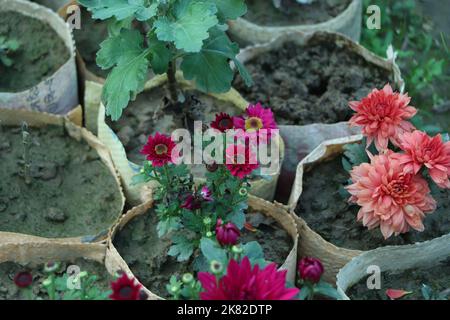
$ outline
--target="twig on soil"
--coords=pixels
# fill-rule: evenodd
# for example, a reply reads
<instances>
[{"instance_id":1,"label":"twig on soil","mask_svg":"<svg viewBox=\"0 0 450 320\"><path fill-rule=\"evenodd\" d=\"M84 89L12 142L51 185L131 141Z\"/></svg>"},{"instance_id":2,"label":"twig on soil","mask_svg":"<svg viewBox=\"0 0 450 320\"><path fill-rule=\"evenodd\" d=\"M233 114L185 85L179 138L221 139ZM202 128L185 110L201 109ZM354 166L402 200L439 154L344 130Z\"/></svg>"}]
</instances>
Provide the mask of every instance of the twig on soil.
<instances>
[{"instance_id":1,"label":"twig on soil","mask_svg":"<svg viewBox=\"0 0 450 320\"><path fill-rule=\"evenodd\" d=\"M21 128L22 136L23 151L22 155L23 167L23 174L25 181L27 185L31 184L32 180L31 181L31 176L30 169L31 171L30 154L30 134L28 130L28 124L24 121Z\"/></svg>"}]
</instances>

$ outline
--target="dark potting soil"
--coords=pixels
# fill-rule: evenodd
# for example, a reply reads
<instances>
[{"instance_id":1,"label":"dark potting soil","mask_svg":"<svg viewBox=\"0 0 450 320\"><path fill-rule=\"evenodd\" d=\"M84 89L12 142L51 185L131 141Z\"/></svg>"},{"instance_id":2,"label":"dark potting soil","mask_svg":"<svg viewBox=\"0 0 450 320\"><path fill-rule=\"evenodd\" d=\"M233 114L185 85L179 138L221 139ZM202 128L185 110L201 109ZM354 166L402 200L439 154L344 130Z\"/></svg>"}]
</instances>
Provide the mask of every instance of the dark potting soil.
<instances>
[{"instance_id":1,"label":"dark potting soil","mask_svg":"<svg viewBox=\"0 0 450 320\"><path fill-rule=\"evenodd\" d=\"M70 52L63 41L49 25L38 20L13 11L0 11L0 35L10 40L14 39L18 41L20 45L19 49L10 56L14 64L10 67L6 67L0 64L0 92L19 92L28 89L37 84L57 71L70 57Z\"/></svg>"},{"instance_id":2,"label":"dark potting soil","mask_svg":"<svg viewBox=\"0 0 450 320\"><path fill-rule=\"evenodd\" d=\"M395 289L408 291L413 293L403 296L402 300L425 300L421 291L422 285L424 284L430 287L434 294L445 293L448 298L450 295L450 258L435 266L427 268L414 268L402 271L383 272L381 276L381 289L369 290L367 287L367 276L349 289L347 294L351 299L358 300L389 300L386 294L386 289Z\"/></svg>"},{"instance_id":3,"label":"dark potting soil","mask_svg":"<svg viewBox=\"0 0 450 320\"><path fill-rule=\"evenodd\" d=\"M168 297L166 286L169 282L170 277L173 275L180 277L187 272L193 272L193 266L192 261L186 262L177 262L175 258L171 257L167 253L172 243L166 238L159 238L157 232L156 227L158 219L154 211L151 210L145 214L137 217L132 220L117 234L114 240L114 245L139 281L152 292L162 297ZM285 230L281 230L271 218L259 217L261 214L250 214L249 222L253 223L255 227L259 228L257 232L244 231L242 238L242 243L253 241L259 241L264 250L266 260L273 261L281 265L287 257L292 246L292 240Z\"/></svg>"},{"instance_id":4,"label":"dark potting soil","mask_svg":"<svg viewBox=\"0 0 450 320\"><path fill-rule=\"evenodd\" d=\"M370 250L382 246L411 244L433 239L446 234L450 232L450 191L434 188L431 182L432 195L437 202L437 210L431 214L427 215L424 221L425 228L423 232L412 230L408 233L397 236L392 236L385 241L379 228L369 230L356 220L359 206L351 205L347 202L349 194L344 197L345 191L343 187L350 177L348 172L342 166L342 158L339 156L332 160L315 165L310 171L306 171L303 178L303 191L295 212L306 221L310 228L319 234L326 240L340 247L358 250Z\"/></svg>"},{"instance_id":5,"label":"dark potting soil","mask_svg":"<svg viewBox=\"0 0 450 320\"><path fill-rule=\"evenodd\" d=\"M260 102L264 105L272 108L275 114L277 123L283 125L304 125L314 123L333 123L349 120L353 112L348 106L349 101L362 98L375 88L381 88L387 83L392 81L388 71L379 67L370 64L357 54L338 47L333 42L321 42L305 47L301 47L292 43L287 43L280 48L258 56L245 64L254 81L254 86L247 87L239 75L234 82L234 86L248 102Z\"/></svg>"},{"instance_id":6,"label":"dark potting soil","mask_svg":"<svg viewBox=\"0 0 450 320\"><path fill-rule=\"evenodd\" d=\"M0 264L0 300L17 300L28 299L17 287L14 283L14 277L17 273L25 271L30 272L33 276L32 292L34 296L45 300L49 299L46 291L41 288L42 282L48 277L43 270L43 264L27 264L23 265L11 262L5 262ZM62 263L60 270L57 274L59 276L63 276L69 266L74 265L79 266L81 271L86 271L91 275L97 275L96 287L104 291L110 291L110 281L113 281L113 277L108 273L103 264L92 260L88 260L81 258L79 258L72 261Z\"/></svg>"},{"instance_id":7,"label":"dark potting soil","mask_svg":"<svg viewBox=\"0 0 450 320\"><path fill-rule=\"evenodd\" d=\"M100 48L100 44L108 37L108 29L106 21L92 19L90 14L87 10L83 9L81 11L81 29L74 29L73 33L77 49L84 61L88 70L94 74L101 77L106 78L110 70L104 70L97 66L96 61L96 54Z\"/></svg>"},{"instance_id":8,"label":"dark potting soil","mask_svg":"<svg viewBox=\"0 0 450 320\"><path fill-rule=\"evenodd\" d=\"M71 237L95 235L107 230L115 221L121 213L121 194L116 181L111 172L101 160L97 152L84 142L79 142L69 137L62 127L48 126L44 128L29 128L30 139L29 156L31 183L26 184L23 172L23 144L21 128L2 126L0 135L0 231L15 232L46 237Z\"/></svg>"},{"instance_id":9,"label":"dark potting soil","mask_svg":"<svg viewBox=\"0 0 450 320\"><path fill-rule=\"evenodd\" d=\"M189 127L188 128L193 131L193 121L203 121L203 123L209 125L215 118L216 113L225 112L234 115L239 112L232 104L220 101L209 96L193 91L188 91L184 92L187 103L185 108L188 108L187 115L188 119L186 121L183 114L174 108L166 107L166 103L164 97L169 95L164 90L158 89L145 91L137 96L136 100L130 103L118 121L112 121L107 117L106 122L118 136L125 148L129 160L137 164L141 164L145 160L144 156L140 154L140 150L147 141L149 135L159 132L171 135L170 134L176 129Z\"/></svg>"},{"instance_id":10,"label":"dark potting soil","mask_svg":"<svg viewBox=\"0 0 450 320\"><path fill-rule=\"evenodd\" d=\"M352 0L316 0L309 4L301 4L294 0L281 0L281 9L274 8L273 0L246 0L248 10L244 18L256 24L266 26L280 26L303 25L315 24L327 21L339 15L348 7Z\"/></svg>"}]
</instances>

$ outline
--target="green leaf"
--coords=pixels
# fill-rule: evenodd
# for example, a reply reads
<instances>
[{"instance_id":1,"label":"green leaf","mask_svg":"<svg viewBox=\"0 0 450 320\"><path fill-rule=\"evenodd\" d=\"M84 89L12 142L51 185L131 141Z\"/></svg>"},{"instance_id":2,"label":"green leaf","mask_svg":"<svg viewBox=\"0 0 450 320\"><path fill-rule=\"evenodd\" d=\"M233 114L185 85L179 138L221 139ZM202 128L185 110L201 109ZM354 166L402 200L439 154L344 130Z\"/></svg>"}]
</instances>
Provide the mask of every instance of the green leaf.
<instances>
[{"instance_id":1,"label":"green leaf","mask_svg":"<svg viewBox=\"0 0 450 320\"><path fill-rule=\"evenodd\" d=\"M244 210L247 209L248 206L246 202L242 202L236 206L236 210L233 210L233 212L229 214L227 218L233 223L241 230L244 226L246 219Z\"/></svg>"},{"instance_id":2,"label":"green leaf","mask_svg":"<svg viewBox=\"0 0 450 320\"><path fill-rule=\"evenodd\" d=\"M166 16L158 18L154 25L159 40L170 42L174 42L176 48L188 52L200 52L204 40L208 38L208 30L219 22L216 16L217 8L213 3L207 1L193 0L177 0L174 7L174 18L170 18Z\"/></svg>"},{"instance_id":3,"label":"green leaf","mask_svg":"<svg viewBox=\"0 0 450 320\"><path fill-rule=\"evenodd\" d=\"M301 288L298 298L300 300L306 300L309 296L311 291L309 287L307 286L305 286Z\"/></svg>"},{"instance_id":4,"label":"green leaf","mask_svg":"<svg viewBox=\"0 0 450 320\"><path fill-rule=\"evenodd\" d=\"M344 155L348 161L351 165L352 166L357 166L363 163L367 163L369 159L364 146L362 143L354 143L352 144L346 144L344 147ZM344 168L348 168L348 164L343 161L343 164Z\"/></svg>"},{"instance_id":5,"label":"green leaf","mask_svg":"<svg viewBox=\"0 0 450 320\"><path fill-rule=\"evenodd\" d=\"M180 225L180 221L178 217L172 217L165 219L158 222L157 227L158 236L161 238L162 237L171 231L179 229Z\"/></svg>"},{"instance_id":6,"label":"green leaf","mask_svg":"<svg viewBox=\"0 0 450 320\"><path fill-rule=\"evenodd\" d=\"M221 22L225 22L228 20L234 20L244 15L247 11L247 7L244 0L214 0L218 10L218 17Z\"/></svg>"},{"instance_id":7,"label":"green leaf","mask_svg":"<svg viewBox=\"0 0 450 320\"><path fill-rule=\"evenodd\" d=\"M262 248L260 244L256 241L252 241L247 243L242 246L243 252L243 256L246 256L252 261L263 259L264 259L264 253Z\"/></svg>"},{"instance_id":8,"label":"green leaf","mask_svg":"<svg viewBox=\"0 0 450 320\"><path fill-rule=\"evenodd\" d=\"M224 265L226 265L227 259L227 255L226 251L222 248L220 246L217 242L213 241L212 239L203 237L200 242L200 248L202 253L205 257L208 262L215 260L220 262Z\"/></svg>"},{"instance_id":9,"label":"green leaf","mask_svg":"<svg viewBox=\"0 0 450 320\"><path fill-rule=\"evenodd\" d=\"M182 235L177 234L172 237L173 244L170 248L167 255L177 257L177 261L182 262L182 261L186 261L189 259L193 252L194 248L193 242L189 239Z\"/></svg>"},{"instance_id":10,"label":"green leaf","mask_svg":"<svg viewBox=\"0 0 450 320\"><path fill-rule=\"evenodd\" d=\"M97 53L96 63L103 69L108 69L116 65L127 63L130 60L140 55L144 52L143 42L144 40L142 35L136 30L131 30L123 29L119 34L111 36L105 40L100 45L100 49Z\"/></svg>"},{"instance_id":11,"label":"green leaf","mask_svg":"<svg viewBox=\"0 0 450 320\"><path fill-rule=\"evenodd\" d=\"M314 288L314 292L324 296L338 300L342 298L341 297L336 289L330 284L326 282L321 280L318 284L316 284Z\"/></svg>"},{"instance_id":12,"label":"green leaf","mask_svg":"<svg viewBox=\"0 0 450 320\"><path fill-rule=\"evenodd\" d=\"M169 63L172 59L172 55L171 51L167 48L165 43L157 39L157 38L153 33L149 38L149 49L151 53L150 62L151 66L153 70L156 74L162 74L166 72L168 68Z\"/></svg>"},{"instance_id":13,"label":"green leaf","mask_svg":"<svg viewBox=\"0 0 450 320\"><path fill-rule=\"evenodd\" d=\"M121 30L124 29L130 29L132 25L133 18L131 17L126 19L119 21L113 18L108 20L108 24L107 24L109 36L110 34L111 36L120 34Z\"/></svg>"},{"instance_id":14,"label":"green leaf","mask_svg":"<svg viewBox=\"0 0 450 320\"><path fill-rule=\"evenodd\" d=\"M158 3L152 3L150 6L146 6L146 0L79 0L78 2L92 12L92 18L104 20L115 17L118 21L133 17L141 21L147 20L156 15L158 7Z\"/></svg>"},{"instance_id":15,"label":"green leaf","mask_svg":"<svg viewBox=\"0 0 450 320\"><path fill-rule=\"evenodd\" d=\"M252 81L250 75L236 58L236 54L240 51L238 45L230 41L225 32L217 28L210 29L210 37L206 40L202 50L198 53L189 54L184 57L181 66L183 72L186 79L195 81L197 88L205 92L222 93L229 91L231 87L231 83L234 77L234 73L228 61L233 60L237 68L247 85L251 85Z\"/></svg>"}]
</instances>

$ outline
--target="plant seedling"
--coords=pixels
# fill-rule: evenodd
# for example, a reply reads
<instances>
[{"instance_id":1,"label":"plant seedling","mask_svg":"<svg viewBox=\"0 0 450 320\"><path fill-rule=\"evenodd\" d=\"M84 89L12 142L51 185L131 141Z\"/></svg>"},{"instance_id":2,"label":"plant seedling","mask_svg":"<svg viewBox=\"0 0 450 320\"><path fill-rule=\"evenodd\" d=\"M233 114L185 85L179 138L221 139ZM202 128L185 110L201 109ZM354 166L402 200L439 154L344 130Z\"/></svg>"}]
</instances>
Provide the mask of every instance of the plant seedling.
<instances>
[{"instance_id":1,"label":"plant seedling","mask_svg":"<svg viewBox=\"0 0 450 320\"><path fill-rule=\"evenodd\" d=\"M12 39L8 40L4 37L0 37L0 63L7 67L11 67L13 65L13 61L11 58L11 54L15 52L19 49L19 42L16 40Z\"/></svg>"},{"instance_id":2,"label":"plant seedling","mask_svg":"<svg viewBox=\"0 0 450 320\"><path fill-rule=\"evenodd\" d=\"M28 124L25 122L23 122L21 128L22 138L23 152L22 154L23 176L27 185L31 184L32 181L31 176L31 166L30 151L30 147L31 143L30 134L28 130Z\"/></svg>"},{"instance_id":3,"label":"plant seedling","mask_svg":"<svg viewBox=\"0 0 450 320\"><path fill-rule=\"evenodd\" d=\"M172 106L182 107L184 99L178 87L175 75L178 65L182 71L185 79L194 81L197 88L203 92L222 93L229 91L235 72L230 64L231 60L247 84L251 86L251 77L240 62L235 58L240 49L237 44L230 41L225 32L227 21L242 16L247 10L244 0L112 0L108 1L90 0L80 0L79 3L87 8L92 14L92 19L110 20L109 37L100 45L101 49L97 53L97 64L103 69L112 69L107 78L103 91L102 98L106 106L106 113L114 120L119 119L124 108L143 90L149 69L156 74L168 74L169 102ZM135 21L142 27L133 27Z\"/></svg>"}]
</instances>

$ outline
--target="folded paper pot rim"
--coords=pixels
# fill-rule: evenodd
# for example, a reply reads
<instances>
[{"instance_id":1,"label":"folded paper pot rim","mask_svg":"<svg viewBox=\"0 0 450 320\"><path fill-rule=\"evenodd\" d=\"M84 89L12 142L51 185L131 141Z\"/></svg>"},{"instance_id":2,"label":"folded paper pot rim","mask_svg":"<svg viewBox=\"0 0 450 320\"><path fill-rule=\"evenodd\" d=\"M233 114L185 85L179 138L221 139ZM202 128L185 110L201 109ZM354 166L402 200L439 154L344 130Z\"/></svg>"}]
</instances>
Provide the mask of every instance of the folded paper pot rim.
<instances>
[{"instance_id":1,"label":"folded paper pot rim","mask_svg":"<svg viewBox=\"0 0 450 320\"><path fill-rule=\"evenodd\" d=\"M373 53L361 45L342 34L325 31L317 31L308 33L300 32L294 32L282 34L267 43L250 46L240 51L237 57L244 65L253 59L261 55L263 55L273 50L277 50L286 43L293 43L301 47L307 47L311 44L316 43L335 43L339 48L343 48L358 55L370 64L386 70L391 74L393 81L400 91L403 92L405 88L405 83L402 77L400 69L395 60L395 56L392 56L392 53L388 52L388 58L383 58Z\"/></svg>"},{"instance_id":2,"label":"folded paper pot rim","mask_svg":"<svg viewBox=\"0 0 450 320\"><path fill-rule=\"evenodd\" d=\"M67 24L54 12L48 8L29 1L17 0L0 0L0 11L14 11L26 16L37 19L44 23L48 24L64 43L69 54L69 59L57 70L52 74L30 88L19 92L0 92L0 108L36 110L56 114L65 115L78 105L78 88L77 73L75 59L75 47L71 31ZM54 97L49 105L49 93L53 93Z\"/></svg>"},{"instance_id":3,"label":"folded paper pot rim","mask_svg":"<svg viewBox=\"0 0 450 320\"><path fill-rule=\"evenodd\" d=\"M293 241L292 247L285 261L279 269L282 270L287 270L287 281L295 283L297 264L297 256L298 232L293 217L282 205L275 203L271 203L253 196L249 196L249 207L254 210L262 213L275 219L290 235ZM123 229L130 221L136 217L146 214L148 210L152 208L153 204L152 199L150 201L135 207L125 214L113 228L109 237L106 260L106 266L109 272L113 274L120 270L125 272L130 276L135 277L125 261L113 244L114 236ZM143 286L144 290L148 295L150 300L163 299Z\"/></svg>"},{"instance_id":4,"label":"folded paper pot rim","mask_svg":"<svg viewBox=\"0 0 450 320\"><path fill-rule=\"evenodd\" d=\"M93 149L97 152L102 162L108 169L110 173L114 178L117 190L120 194L121 200L120 204L115 215L118 219L122 214L125 204L125 198L123 193L119 176L114 167L109 151L92 133L73 122L72 119L74 119L78 122L80 121L79 112L80 108L76 108L71 116L73 118L38 112L23 110L0 109L0 118L3 125L20 125L25 120L30 127L44 127L48 125L52 125L64 127L68 135L73 139L77 141L84 141ZM12 232L6 232L0 231L0 245L4 243L27 241L41 241L45 240L51 243L62 243L73 242L77 243L87 241L92 238L96 241L100 241L104 240L106 236L92 235L80 235L79 237L61 238L49 238Z\"/></svg>"},{"instance_id":5,"label":"folded paper pot rim","mask_svg":"<svg viewBox=\"0 0 450 320\"><path fill-rule=\"evenodd\" d=\"M329 31L338 32L348 36L355 41L359 41L361 33L362 15L362 0L352 0L352 1L345 10L335 17L327 21L321 23L306 25L274 26L264 26L253 23L243 18L238 18L237 20L229 21L229 33L235 38L247 44L251 44L264 43L268 42L282 34L294 32L300 32ZM258 0L261 1L271 1L269 0Z\"/></svg>"},{"instance_id":6,"label":"folded paper pot rim","mask_svg":"<svg viewBox=\"0 0 450 320\"><path fill-rule=\"evenodd\" d=\"M337 289L343 300L350 300L346 293L349 288L360 281L363 277L368 275L367 268L371 266L378 266L381 272L406 270L411 268L424 267L430 267L430 262L436 264L450 257L450 234L435 239L415 244L400 246L389 246L380 248L366 252L354 258L343 267L337 274Z\"/></svg>"},{"instance_id":7,"label":"folded paper pot rim","mask_svg":"<svg viewBox=\"0 0 450 320\"><path fill-rule=\"evenodd\" d=\"M133 176L139 173L141 166L128 160L124 146L110 127L106 124L105 120L106 114L104 105L101 103L97 112L94 108L90 108L92 114L86 114L86 123L89 119L97 116L98 121L97 123L98 137L109 149L115 165L121 176L127 200L133 205L141 204L141 193L142 185L131 185ZM280 162L280 166L276 174L272 175L270 180L260 179L253 180L250 192L254 195L269 200L274 199L277 184L284 156L285 147L282 138L279 138ZM221 101L231 103L237 110L244 111L249 104L236 90L232 89L228 92L223 94L206 94ZM167 76L164 74L153 78L146 83L144 91L157 89L167 82ZM93 83L86 86L86 93L90 98L90 100L97 101L102 100L97 96L100 94L99 85ZM177 79L178 83L184 90L196 90L192 83L184 79L181 72L177 72ZM92 105L91 101L86 101L86 105ZM150 183L149 186L155 186L155 183ZM201 178L195 179L202 182Z\"/></svg>"}]
</instances>

